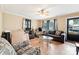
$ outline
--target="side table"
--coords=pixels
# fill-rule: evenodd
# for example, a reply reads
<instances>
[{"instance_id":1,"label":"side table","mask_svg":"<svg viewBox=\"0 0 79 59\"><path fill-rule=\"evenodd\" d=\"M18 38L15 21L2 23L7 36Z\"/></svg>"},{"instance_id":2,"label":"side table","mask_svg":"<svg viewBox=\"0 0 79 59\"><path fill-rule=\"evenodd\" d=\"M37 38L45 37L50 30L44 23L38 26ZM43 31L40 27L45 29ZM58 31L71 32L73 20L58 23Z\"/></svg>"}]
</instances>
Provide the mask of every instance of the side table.
<instances>
[{"instance_id":1,"label":"side table","mask_svg":"<svg viewBox=\"0 0 79 59\"><path fill-rule=\"evenodd\" d=\"M78 55L79 49L79 43L76 42L75 44L76 46L76 55Z\"/></svg>"}]
</instances>

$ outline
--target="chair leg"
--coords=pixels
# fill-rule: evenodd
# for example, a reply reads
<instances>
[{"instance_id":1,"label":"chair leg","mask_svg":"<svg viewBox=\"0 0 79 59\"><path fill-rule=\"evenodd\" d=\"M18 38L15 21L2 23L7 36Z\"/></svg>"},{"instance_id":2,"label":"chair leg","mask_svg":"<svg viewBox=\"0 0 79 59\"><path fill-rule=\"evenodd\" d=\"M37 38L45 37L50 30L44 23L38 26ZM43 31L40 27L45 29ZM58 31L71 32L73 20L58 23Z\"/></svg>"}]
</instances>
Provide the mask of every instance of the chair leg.
<instances>
[{"instance_id":1,"label":"chair leg","mask_svg":"<svg viewBox=\"0 0 79 59\"><path fill-rule=\"evenodd\" d=\"M78 47L76 47L76 55L78 55Z\"/></svg>"}]
</instances>

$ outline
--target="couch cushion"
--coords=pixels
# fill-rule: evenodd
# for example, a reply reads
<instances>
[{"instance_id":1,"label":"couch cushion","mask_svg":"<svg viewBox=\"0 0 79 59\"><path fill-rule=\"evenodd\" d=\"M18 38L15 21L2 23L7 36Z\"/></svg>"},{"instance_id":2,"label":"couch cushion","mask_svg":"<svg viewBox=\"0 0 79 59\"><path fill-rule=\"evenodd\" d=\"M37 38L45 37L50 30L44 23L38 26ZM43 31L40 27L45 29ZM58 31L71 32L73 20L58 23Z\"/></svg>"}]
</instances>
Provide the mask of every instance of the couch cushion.
<instances>
[{"instance_id":1,"label":"couch cushion","mask_svg":"<svg viewBox=\"0 0 79 59\"><path fill-rule=\"evenodd\" d=\"M17 53L16 54L15 50L10 43L6 40L2 38L0 38L0 55L16 55Z\"/></svg>"},{"instance_id":2,"label":"couch cushion","mask_svg":"<svg viewBox=\"0 0 79 59\"><path fill-rule=\"evenodd\" d=\"M17 51L22 48L26 47L30 44L29 43L28 41L24 41L22 42L20 44L20 42L16 44L13 45L13 46L15 49Z\"/></svg>"},{"instance_id":3,"label":"couch cushion","mask_svg":"<svg viewBox=\"0 0 79 59\"><path fill-rule=\"evenodd\" d=\"M24 47L23 47L17 51L17 54L22 54L29 49L32 48L29 44L28 46Z\"/></svg>"},{"instance_id":4,"label":"couch cushion","mask_svg":"<svg viewBox=\"0 0 79 59\"><path fill-rule=\"evenodd\" d=\"M20 45L21 48L23 48L29 45L29 42L27 41L23 41Z\"/></svg>"},{"instance_id":5,"label":"couch cushion","mask_svg":"<svg viewBox=\"0 0 79 59\"><path fill-rule=\"evenodd\" d=\"M60 36L61 35L61 31L56 31L55 34L56 35Z\"/></svg>"},{"instance_id":6,"label":"couch cushion","mask_svg":"<svg viewBox=\"0 0 79 59\"><path fill-rule=\"evenodd\" d=\"M48 34L55 34L55 31L49 31Z\"/></svg>"}]
</instances>

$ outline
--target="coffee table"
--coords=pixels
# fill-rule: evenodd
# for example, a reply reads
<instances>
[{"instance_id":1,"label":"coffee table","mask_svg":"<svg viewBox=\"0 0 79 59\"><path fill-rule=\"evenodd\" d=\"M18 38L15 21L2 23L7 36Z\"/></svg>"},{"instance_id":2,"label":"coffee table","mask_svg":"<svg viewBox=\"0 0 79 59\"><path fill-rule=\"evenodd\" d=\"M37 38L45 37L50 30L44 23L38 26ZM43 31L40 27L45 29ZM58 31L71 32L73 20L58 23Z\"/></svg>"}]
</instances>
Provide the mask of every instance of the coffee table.
<instances>
[{"instance_id":1,"label":"coffee table","mask_svg":"<svg viewBox=\"0 0 79 59\"><path fill-rule=\"evenodd\" d=\"M53 37L42 35L44 36L42 36L39 38L47 42L47 47L48 45L49 44L52 39L53 41Z\"/></svg>"},{"instance_id":2,"label":"coffee table","mask_svg":"<svg viewBox=\"0 0 79 59\"><path fill-rule=\"evenodd\" d=\"M40 42L41 46L40 46L41 54L48 54L49 53L48 50L50 48L50 41L53 39L53 37L42 35L39 38L41 42ZM41 50L44 47L45 50ZM41 47L42 47L42 48ZM46 48L46 49L45 48ZM47 51L47 52L46 52Z\"/></svg>"},{"instance_id":3,"label":"coffee table","mask_svg":"<svg viewBox=\"0 0 79 59\"><path fill-rule=\"evenodd\" d=\"M42 38L44 40L48 41L48 42L54 38L52 37L43 35Z\"/></svg>"}]
</instances>

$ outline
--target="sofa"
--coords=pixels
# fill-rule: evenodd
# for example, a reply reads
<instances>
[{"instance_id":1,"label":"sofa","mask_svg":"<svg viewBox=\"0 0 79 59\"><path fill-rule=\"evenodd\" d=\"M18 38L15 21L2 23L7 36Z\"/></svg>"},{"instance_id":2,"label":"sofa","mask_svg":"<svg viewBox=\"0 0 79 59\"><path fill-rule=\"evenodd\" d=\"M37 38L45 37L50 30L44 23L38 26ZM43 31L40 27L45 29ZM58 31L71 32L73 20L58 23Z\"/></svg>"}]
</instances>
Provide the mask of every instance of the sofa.
<instances>
[{"instance_id":1,"label":"sofa","mask_svg":"<svg viewBox=\"0 0 79 59\"><path fill-rule=\"evenodd\" d=\"M15 47L11 44L5 39L4 38L0 38L0 55L36 55L41 53L39 53L39 48L31 47L30 49L28 46L22 46L22 45L19 45L17 47ZM19 48L18 50L15 49ZM20 48L19 48L20 47Z\"/></svg>"},{"instance_id":2,"label":"sofa","mask_svg":"<svg viewBox=\"0 0 79 59\"><path fill-rule=\"evenodd\" d=\"M38 47L32 47L32 45L29 39L29 35L22 30L15 30L17 31L12 31L11 34L11 39L12 43L11 44L5 39L0 37L0 55L36 55L40 54L40 48Z\"/></svg>"},{"instance_id":3,"label":"sofa","mask_svg":"<svg viewBox=\"0 0 79 59\"><path fill-rule=\"evenodd\" d=\"M16 51L15 50L11 44L5 39L0 37L0 55L17 55Z\"/></svg>"},{"instance_id":4,"label":"sofa","mask_svg":"<svg viewBox=\"0 0 79 59\"><path fill-rule=\"evenodd\" d=\"M46 33L42 35L50 36L54 38L54 39L52 40L57 41L64 43L65 39L64 38L64 32L62 31L49 31Z\"/></svg>"}]
</instances>

